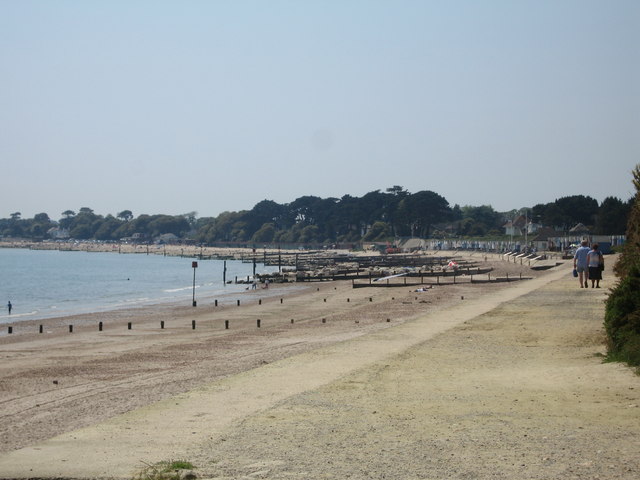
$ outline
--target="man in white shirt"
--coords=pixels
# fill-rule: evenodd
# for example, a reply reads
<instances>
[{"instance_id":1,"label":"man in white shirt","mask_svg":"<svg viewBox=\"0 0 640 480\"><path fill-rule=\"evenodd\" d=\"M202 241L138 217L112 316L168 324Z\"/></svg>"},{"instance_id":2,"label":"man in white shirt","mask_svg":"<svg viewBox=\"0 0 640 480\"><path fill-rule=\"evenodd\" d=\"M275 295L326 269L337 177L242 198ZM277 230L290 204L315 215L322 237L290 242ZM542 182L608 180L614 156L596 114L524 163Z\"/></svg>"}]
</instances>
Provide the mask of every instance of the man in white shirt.
<instances>
[{"instance_id":1,"label":"man in white shirt","mask_svg":"<svg viewBox=\"0 0 640 480\"><path fill-rule=\"evenodd\" d=\"M587 240L583 240L580 247L576 251L574 257L574 269L578 271L578 276L581 288L588 288L588 268L587 257L590 251Z\"/></svg>"}]
</instances>

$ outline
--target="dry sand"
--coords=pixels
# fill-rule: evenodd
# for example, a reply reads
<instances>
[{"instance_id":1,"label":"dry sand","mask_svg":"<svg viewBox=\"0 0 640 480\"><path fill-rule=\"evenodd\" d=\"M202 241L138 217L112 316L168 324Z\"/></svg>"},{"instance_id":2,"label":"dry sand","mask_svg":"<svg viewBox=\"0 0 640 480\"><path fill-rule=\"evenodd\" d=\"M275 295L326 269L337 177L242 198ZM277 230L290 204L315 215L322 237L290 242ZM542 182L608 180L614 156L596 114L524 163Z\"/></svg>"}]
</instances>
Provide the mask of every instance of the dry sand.
<instances>
[{"instance_id":1,"label":"dry sand","mask_svg":"<svg viewBox=\"0 0 640 480\"><path fill-rule=\"evenodd\" d=\"M289 295L285 287L264 291L246 293L239 308L230 298L226 304L150 308L47 321L44 334L38 334L36 324L16 326L16 334L0 336L0 432L0 478L128 478L145 464L180 457L195 463L199 478L474 478L523 479L571 478L636 479L640 466L636 452L640 446L640 381L627 367L603 363L602 312L606 290L580 290L570 274L569 263L541 274L503 261L493 261L497 269L513 275L523 271L539 278L506 284L446 285L418 294L406 288L351 289L349 284L335 282L310 285ZM97 321L104 321L104 332L97 332Z\"/></svg>"}]
</instances>

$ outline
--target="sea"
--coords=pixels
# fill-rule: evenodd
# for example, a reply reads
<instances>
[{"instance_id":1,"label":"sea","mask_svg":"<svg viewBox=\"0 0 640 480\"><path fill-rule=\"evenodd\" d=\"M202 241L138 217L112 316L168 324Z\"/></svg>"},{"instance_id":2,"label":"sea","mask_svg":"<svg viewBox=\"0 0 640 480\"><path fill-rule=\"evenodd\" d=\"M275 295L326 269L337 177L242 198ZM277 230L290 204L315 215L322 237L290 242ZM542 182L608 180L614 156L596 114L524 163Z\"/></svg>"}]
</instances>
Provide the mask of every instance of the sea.
<instances>
[{"instance_id":1,"label":"sea","mask_svg":"<svg viewBox=\"0 0 640 480\"><path fill-rule=\"evenodd\" d=\"M191 307L194 297L198 305L217 297L246 291L247 285L223 282L224 261L157 255L47 250L0 248L0 323L14 323L23 320L34 320L157 304L183 302ZM245 280L253 275L253 264L235 260L226 260L226 281ZM258 263L256 267L256 274L271 273L279 268ZM10 316L8 309L9 301L13 306ZM197 268L193 268L192 261L197 261Z\"/></svg>"}]
</instances>

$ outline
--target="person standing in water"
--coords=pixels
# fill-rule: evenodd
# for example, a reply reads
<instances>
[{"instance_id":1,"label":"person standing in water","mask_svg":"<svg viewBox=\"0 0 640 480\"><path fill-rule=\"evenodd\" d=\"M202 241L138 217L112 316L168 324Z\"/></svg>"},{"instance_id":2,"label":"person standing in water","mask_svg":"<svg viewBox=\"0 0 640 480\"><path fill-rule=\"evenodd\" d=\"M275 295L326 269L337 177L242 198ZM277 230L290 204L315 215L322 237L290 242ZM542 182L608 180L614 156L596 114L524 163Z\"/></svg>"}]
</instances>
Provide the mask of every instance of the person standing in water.
<instances>
[{"instance_id":1,"label":"person standing in water","mask_svg":"<svg viewBox=\"0 0 640 480\"><path fill-rule=\"evenodd\" d=\"M9 300L7 306L8 310L8 314L10 315L12 311L12 305L10 301Z\"/></svg>"}]
</instances>

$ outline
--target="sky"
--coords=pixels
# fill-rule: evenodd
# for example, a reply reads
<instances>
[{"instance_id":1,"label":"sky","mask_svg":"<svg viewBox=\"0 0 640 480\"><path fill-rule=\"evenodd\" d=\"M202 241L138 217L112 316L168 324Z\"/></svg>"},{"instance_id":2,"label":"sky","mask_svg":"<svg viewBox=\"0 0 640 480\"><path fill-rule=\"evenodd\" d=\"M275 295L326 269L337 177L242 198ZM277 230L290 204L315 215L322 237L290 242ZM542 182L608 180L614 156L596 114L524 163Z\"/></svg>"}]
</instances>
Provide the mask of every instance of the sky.
<instances>
[{"instance_id":1,"label":"sky","mask_svg":"<svg viewBox=\"0 0 640 480\"><path fill-rule=\"evenodd\" d=\"M0 0L0 219L19 211L25 219L44 212L57 221L63 211L87 207L102 215L120 213L178 215L195 211L200 218L249 209L264 199L286 204L303 195L326 197L359 196L398 185L413 193L427 189L444 196L450 205L490 205L499 212L549 202L568 195L589 195L600 202L611 195L625 201L635 194L631 171L640 161L640 2L634 0L413 1L347 0L108 0Z\"/></svg>"}]
</instances>

